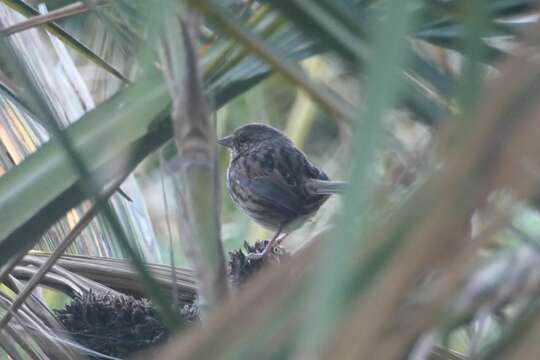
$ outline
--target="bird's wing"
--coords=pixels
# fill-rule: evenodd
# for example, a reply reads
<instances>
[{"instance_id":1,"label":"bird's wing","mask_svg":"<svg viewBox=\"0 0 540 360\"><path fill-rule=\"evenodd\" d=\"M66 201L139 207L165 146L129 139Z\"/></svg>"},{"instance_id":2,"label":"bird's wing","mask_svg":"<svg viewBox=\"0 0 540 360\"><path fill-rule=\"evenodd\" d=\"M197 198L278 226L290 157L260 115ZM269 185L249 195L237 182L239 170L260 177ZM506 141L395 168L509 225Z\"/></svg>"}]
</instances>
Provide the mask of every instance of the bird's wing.
<instances>
[{"instance_id":1,"label":"bird's wing","mask_svg":"<svg viewBox=\"0 0 540 360\"><path fill-rule=\"evenodd\" d=\"M249 155L249 159L244 159L243 173L241 179L241 185L249 187L253 193L257 197L267 205L287 214L291 216L301 215L304 201L304 194L301 188L302 172L300 161L303 154L294 147L290 147L282 144L261 144L258 150L253 152ZM245 167L247 163L250 167Z\"/></svg>"},{"instance_id":2,"label":"bird's wing","mask_svg":"<svg viewBox=\"0 0 540 360\"><path fill-rule=\"evenodd\" d=\"M293 217L299 215L302 204L302 200L298 193L294 191L292 187L288 186L279 175L271 174L250 178L244 175L239 174L236 179L241 187L248 189L250 193L254 195L253 199L265 207L271 209L288 216Z\"/></svg>"}]
</instances>

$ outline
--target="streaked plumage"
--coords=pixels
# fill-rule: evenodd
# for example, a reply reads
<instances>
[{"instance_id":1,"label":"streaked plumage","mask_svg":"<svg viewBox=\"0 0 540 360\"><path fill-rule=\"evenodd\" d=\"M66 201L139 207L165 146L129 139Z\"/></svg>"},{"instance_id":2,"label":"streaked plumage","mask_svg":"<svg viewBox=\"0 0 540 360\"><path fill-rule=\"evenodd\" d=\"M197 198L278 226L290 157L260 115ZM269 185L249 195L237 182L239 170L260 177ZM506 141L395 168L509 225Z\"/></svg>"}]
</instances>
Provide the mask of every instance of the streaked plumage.
<instances>
[{"instance_id":1,"label":"streaked plumage","mask_svg":"<svg viewBox=\"0 0 540 360\"><path fill-rule=\"evenodd\" d=\"M232 199L248 216L261 225L276 232L273 243L280 233L288 233L300 227L309 217L313 216L320 207L328 198L328 194L338 192L335 186L327 186L336 183L328 181L327 175L309 162L304 154L283 134L273 127L261 124L248 124L237 129L232 134L220 139L219 143L230 148L231 156L227 174L227 188Z\"/></svg>"}]
</instances>

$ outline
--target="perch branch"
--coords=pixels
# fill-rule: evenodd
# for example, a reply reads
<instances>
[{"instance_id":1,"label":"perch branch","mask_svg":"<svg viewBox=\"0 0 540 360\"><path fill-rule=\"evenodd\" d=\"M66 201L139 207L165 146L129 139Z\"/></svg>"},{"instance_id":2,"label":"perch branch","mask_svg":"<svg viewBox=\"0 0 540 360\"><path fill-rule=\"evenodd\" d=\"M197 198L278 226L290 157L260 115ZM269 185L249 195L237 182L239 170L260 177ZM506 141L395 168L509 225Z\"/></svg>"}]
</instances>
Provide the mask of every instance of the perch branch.
<instances>
[{"instance_id":1,"label":"perch branch","mask_svg":"<svg viewBox=\"0 0 540 360\"><path fill-rule=\"evenodd\" d=\"M195 45L198 26L198 16L187 10L183 22L177 15L171 15L168 19L163 45L162 57L165 75L172 99L172 116L176 145L178 149L179 157L174 165L173 177L175 189L179 200L181 211L179 222L181 238L186 256L194 268L198 284L199 304L203 313L215 307L228 292L225 260L220 235L219 215L220 203L216 157L216 139L215 128L203 90L202 79L199 69ZM182 45L177 39L183 39Z\"/></svg>"}]
</instances>

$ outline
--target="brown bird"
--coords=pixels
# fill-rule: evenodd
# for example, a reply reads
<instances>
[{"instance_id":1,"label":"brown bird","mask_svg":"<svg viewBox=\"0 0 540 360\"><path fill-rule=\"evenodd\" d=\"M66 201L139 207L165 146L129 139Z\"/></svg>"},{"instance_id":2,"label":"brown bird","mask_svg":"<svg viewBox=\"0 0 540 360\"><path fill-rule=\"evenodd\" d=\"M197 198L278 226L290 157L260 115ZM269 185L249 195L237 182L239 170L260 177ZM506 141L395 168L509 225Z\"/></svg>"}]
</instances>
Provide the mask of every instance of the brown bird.
<instances>
[{"instance_id":1,"label":"brown bird","mask_svg":"<svg viewBox=\"0 0 540 360\"><path fill-rule=\"evenodd\" d=\"M330 181L325 173L310 163L302 151L295 146L291 140L278 130L270 126L262 124L248 124L237 129L231 134L219 139L218 143L230 149L230 160L227 172L227 189L234 202L253 220L264 227L275 232L265 250L252 258L266 257L286 235L302 226L309 218L313 216L330 195L343 192L346 182Z\"/></svg>"}]
</instances>

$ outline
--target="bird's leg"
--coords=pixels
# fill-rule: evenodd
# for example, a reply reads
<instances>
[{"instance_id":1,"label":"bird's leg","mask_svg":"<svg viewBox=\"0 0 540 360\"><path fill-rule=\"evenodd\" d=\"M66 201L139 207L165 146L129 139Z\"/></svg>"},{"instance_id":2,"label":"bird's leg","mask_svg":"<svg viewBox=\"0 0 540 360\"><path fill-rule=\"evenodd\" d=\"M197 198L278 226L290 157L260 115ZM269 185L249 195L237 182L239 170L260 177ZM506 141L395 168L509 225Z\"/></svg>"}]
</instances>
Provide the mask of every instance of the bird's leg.
<instances>
[{"instance_id":1,"label":"bird's leg","mask_svg":"<svg viewBox=\"0 0 540 360\"><path fill-rule=\"evenodd\" d=\"M288 233L283 234L283 236L282 236L277 239L276 240L276 244L275 248L276 247L282 246L281 245L284 239L288 236L290 232Z\"/></svg>"},{"instance_id":2,"label":"bird's leg","mask_svg":"<svg viewBox=\"0 0 540 360\"><path fill-rule=\"evenodd\" d=\"M265 259L272 253L273 249L278 243L279 235L281 235L282 230L282 226L280 226L273 237L266 246L264 250L262 252L254 254L250 254L249 253L248 258L252 260Z\"/></svg>"}]
</instances>

